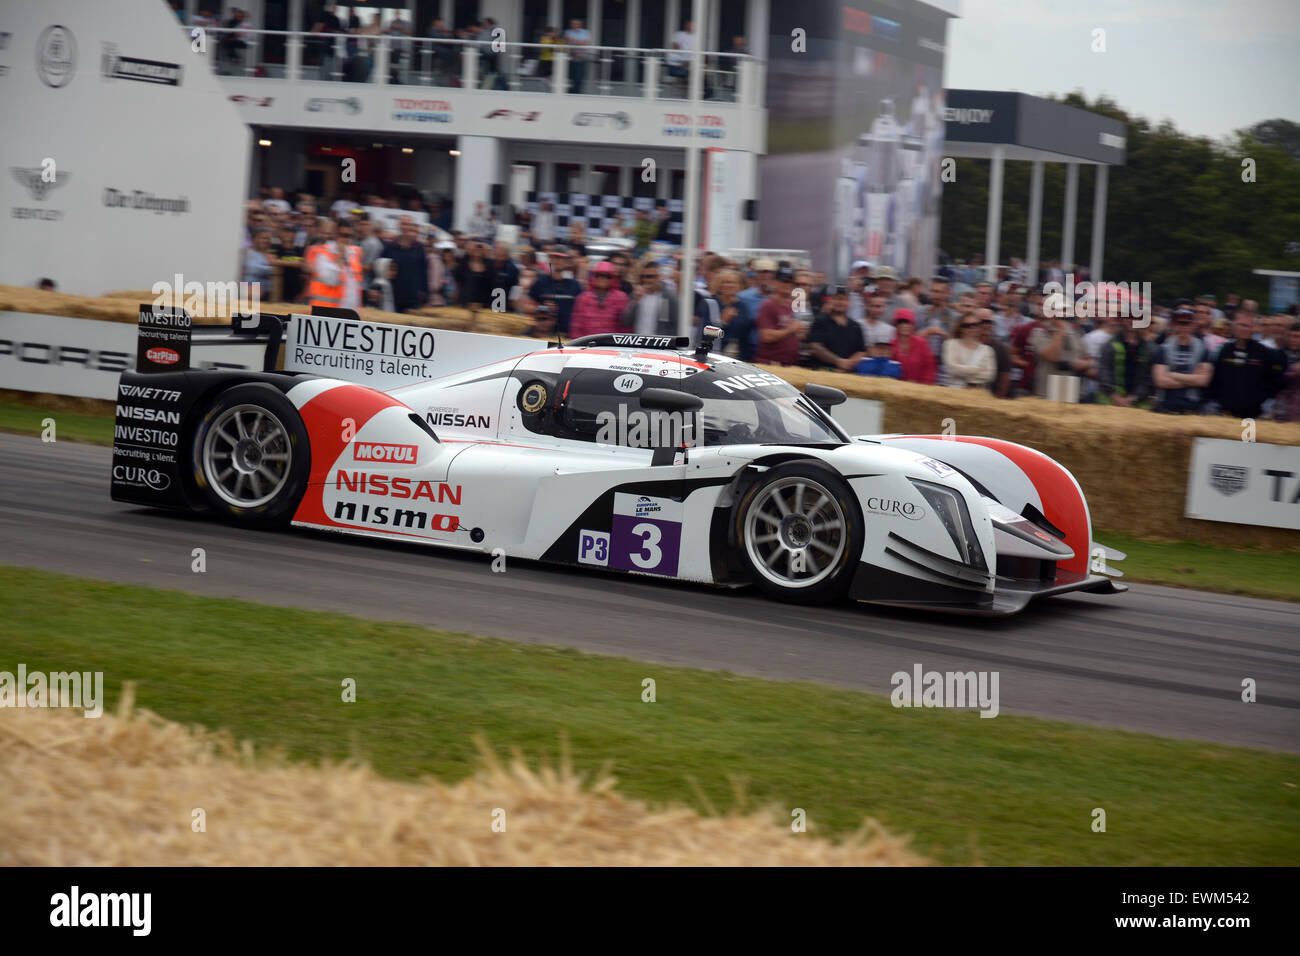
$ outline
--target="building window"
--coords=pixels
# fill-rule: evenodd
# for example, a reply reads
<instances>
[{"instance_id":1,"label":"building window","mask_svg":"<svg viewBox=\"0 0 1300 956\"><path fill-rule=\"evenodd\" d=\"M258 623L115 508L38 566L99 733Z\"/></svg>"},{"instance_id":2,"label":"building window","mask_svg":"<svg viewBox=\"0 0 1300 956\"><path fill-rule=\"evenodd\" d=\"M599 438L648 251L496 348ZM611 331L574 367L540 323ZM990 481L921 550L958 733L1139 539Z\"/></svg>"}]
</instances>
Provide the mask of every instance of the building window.
<instances>
[{"instance_id":1,"label":"building window","mask_svg":"<svg viewBox=\"0 0 1300 956\"><path fill-rule=\"evenodd\" d=\"M523 31L522 42L529 43L538 43L541 38L546 27L559 25L548 22L549 0L525 0L523 7L522 29ZM537 58L539 50L527 51L526 56L531 59Z\"/></svg>"},{"instance_id":2,"label":"building window","mask_svg":"<svg viewBox=\"0 0 1300 956\"><path fill-rule=\"evenodd\" d=\"M586 193L585 185L581 181L581 168L580 164L556 163L554 167L553 186L554 191L561 194L571 192Z\"/></svg>"},{"instance_id":3,"label":"building window","mask_svg":"<svg viewBox=\"0 0 1300 956\"><path fill-rule=\"evenodd\" d=\"M746 51L750 49L753 39L746 34L746 14L747 0L720 0L719 13L719 28L717 46L718 52L730 52L733 48L732 44L735 37L743 37Z\"/></svg>"},{"instance_id":4,"label":"building window","mask_svg":"<svg viewBox=\"0 0 1300 956\"><path fill-rule=\"evenodd\" d=\"M453 29L458 30L475 25L479 22L479 0L455 0Z\"/></svg>"}]
</instances>

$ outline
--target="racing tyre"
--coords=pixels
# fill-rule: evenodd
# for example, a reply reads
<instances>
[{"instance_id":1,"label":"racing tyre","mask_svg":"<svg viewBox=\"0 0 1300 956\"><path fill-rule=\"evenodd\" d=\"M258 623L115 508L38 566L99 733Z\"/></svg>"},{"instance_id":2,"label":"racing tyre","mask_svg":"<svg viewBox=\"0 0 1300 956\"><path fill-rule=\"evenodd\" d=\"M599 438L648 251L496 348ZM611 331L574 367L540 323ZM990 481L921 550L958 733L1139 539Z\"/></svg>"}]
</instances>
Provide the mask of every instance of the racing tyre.
<instances>
[{"instance_id":1,"label":"racing tyre","mask_svg":"<svg viewBox=\"0 0 1300 956\"><path fill-rule=\"evenodd\" d=\"M267 384L253 383L235 386L221 393L204 415L194 434L192 464L194 481L205 502L218 514L234 523L250 527L274 527L288 523L305 490L310 468L308 434L295 407L280 391Z\"/></svg>"},{"instance_id":2,"label":"racing tyre","mask_svg":"<svg viewBox=\"0 0 1300 956\"><path fill-rule=\"evenodd\" d=\"M860 510L850 486L831 468L819 462L804 460L778 465L765 473L745 493L734 511L735 539L756 583L764 592L783 601L802 604L825 603L843 596L849 586L861 556L865 532Z\"/></svg>"}]
</instances>

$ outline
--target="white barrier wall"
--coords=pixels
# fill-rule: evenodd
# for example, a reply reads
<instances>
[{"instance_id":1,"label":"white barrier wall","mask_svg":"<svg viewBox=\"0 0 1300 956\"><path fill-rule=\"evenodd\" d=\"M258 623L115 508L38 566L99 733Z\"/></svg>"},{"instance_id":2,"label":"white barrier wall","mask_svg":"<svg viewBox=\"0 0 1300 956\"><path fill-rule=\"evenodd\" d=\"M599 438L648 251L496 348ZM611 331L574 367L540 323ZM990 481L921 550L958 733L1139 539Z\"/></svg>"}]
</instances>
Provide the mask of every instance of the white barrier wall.
<instances>
[{"instance_id":1,"label":"white barrier wall","mask_svg":"<svg viewBox=\"0 0 1300 956\"><path fill-rule=\"evenodd\" d=\"M156 281L172 281L177 273L199 282L239 280L239 237L251 139L247 127L163 0L4 0L0 5L0 246L0 283L32 287L40 277L51 277L63 292L95 296L114 289L149 289Z\"/></svg>"}]
</instances>

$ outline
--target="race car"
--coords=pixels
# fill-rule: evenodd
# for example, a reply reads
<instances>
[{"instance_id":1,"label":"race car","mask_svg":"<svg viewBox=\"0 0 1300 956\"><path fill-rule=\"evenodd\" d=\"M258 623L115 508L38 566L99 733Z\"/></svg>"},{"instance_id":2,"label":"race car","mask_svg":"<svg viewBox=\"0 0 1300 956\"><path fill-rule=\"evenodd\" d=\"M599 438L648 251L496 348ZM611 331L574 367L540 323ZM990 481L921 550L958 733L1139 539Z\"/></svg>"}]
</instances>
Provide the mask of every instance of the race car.
<instances>
[{"instance_id":1,"label":"race car","mask_svg":"<svg viewBox=\"0 0 1300 956\"><path fill-rule=\"evenodd\" d=\"M683 338L614 333L560 343L366 323L347 310L314 310L311 315L235 317L231 329L200 330L183 311L141 310L139 363L120 377L111 492L117 502L205 511L234 524L256 527L292 526L724 587L754 586L782 601L810 604L844 600L981 615L1011 615L1038 597L1073 591L1116 593L1120 553L1095 543L1083 492L1067 469L1033 449L992 438L913 435L848 436L832 416L845 393L812 383L802 391L768 371L710 351L713 329L695 349ZM339 359L342 378L277 368L281 341L289 329L286 356L304 357L303 339L314 334L326 357L351 349L424 358L381 365L399 377L377 382L374 363ZM262 349L262 369L190 368L190 347L244 342Z\"/></svg>"}]
</instances>

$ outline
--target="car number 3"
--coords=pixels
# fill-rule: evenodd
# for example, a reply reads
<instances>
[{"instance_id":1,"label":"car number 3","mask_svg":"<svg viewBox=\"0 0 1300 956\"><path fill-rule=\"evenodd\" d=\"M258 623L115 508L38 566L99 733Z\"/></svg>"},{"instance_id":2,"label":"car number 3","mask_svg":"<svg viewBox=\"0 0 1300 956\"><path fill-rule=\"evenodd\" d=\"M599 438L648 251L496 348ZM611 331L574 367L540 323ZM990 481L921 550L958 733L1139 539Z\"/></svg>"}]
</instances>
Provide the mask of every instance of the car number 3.
<instances>
[{"instance_id":1,"label":"car number 3","mask_svg":"<svg viewBox=\"0 0 1300 956\"><path fill-rule=\"evenodd\" d=\"M629 553L630 560L638 567L644 570L648 570L659 567L663 559L662 551L659 545L662 539L662 531L656 525L649 523L639 523L632 528L632 534L641 540L640 550Z\"/></svg>"}]
</instances>

